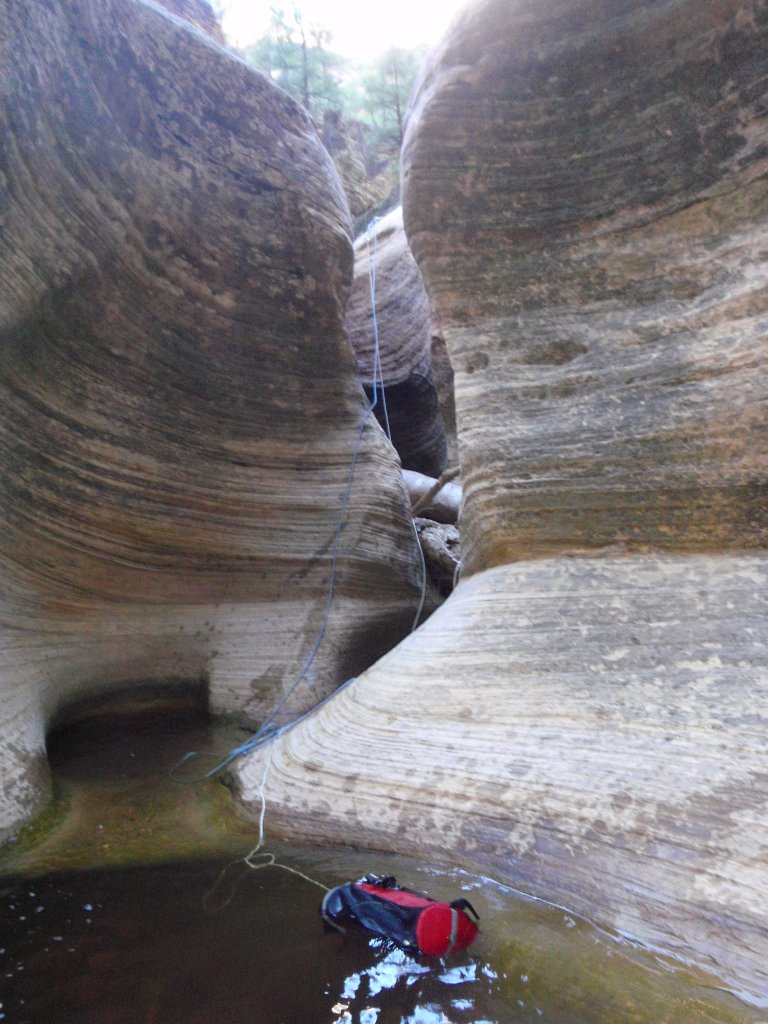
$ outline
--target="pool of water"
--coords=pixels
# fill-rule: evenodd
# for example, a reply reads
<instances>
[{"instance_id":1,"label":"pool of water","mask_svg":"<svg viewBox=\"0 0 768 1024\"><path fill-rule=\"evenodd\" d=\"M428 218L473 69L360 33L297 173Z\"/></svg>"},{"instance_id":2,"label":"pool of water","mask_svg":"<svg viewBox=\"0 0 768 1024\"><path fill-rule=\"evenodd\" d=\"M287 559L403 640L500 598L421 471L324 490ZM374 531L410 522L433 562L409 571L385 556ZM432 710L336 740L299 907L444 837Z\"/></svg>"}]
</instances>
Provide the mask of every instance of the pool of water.
<instances>
[{"instance_id":1,"label":"pool of water","mask_svg":"<svg viewBox=\"0 0 768 1024\"><path fill-rule=\"evenodd\" d=\"M200 863L50 876L8 886L2 898L3 1019L17 1023L90 1022L102 1024L255 1024L300 1024L351 1020L369 1023L404 1019L423 1022L479 1020L476 1004L483 1003L482 1019L506 1020L491 968L468 955L450 964L421 963L360 936L349 938L325 931L316 910L321 893L310 884L274 869L234 876L216 888L222 865Z\"/></svg>"},{"instance_id":2,"label":"pool of water","mask_svg":"<svg viewBox=\"0 0 768 1024\"><path fill-rule=\"evenodd\" d=\"M482 933L472 948L451 958L415 959L375 938L326 932L317 910L322 891L308 880L275 868L254 871L232 859L72 872L5 880L0 895L0 1019L11 1024L351 1024L533 1024L593 1024L597 1022L726 1022L755 1019L737 1002L707 990L562 911L528 901L487 881L461 873L438 873L400 861L395 864L401 879L443 896L468 893L481 914ZM378 866L374 858L349 851L282 851L283 861L328 883L338 880L339 864Z\"/></svg>"},{"instance_id":3,"label":"pool of water","mask_svg":"<svg viewBox=\"0 0 768 1024\"><path fill-rule=\"evenodd\" d=\"M242 859L256 842L257 828L233 814L227 790L217 782L193 782L205 762L203 756L185 764L180 781L169 770L183 752L196 747L213 759L240 739L236 731L199 725L72 734L53 752L58 797L44 828L33 830L5 850L0 871L0 1023L7 1024L367 1024L753 1024L765 1015L717 989L715 982L634 947L564 909L533 900L489 880L407 859L347 849L316 849L270 841L267 813L267 845L292 872L273 867L253 871ZM447 900L466 894L481 915L481 934L470 949L447 959L417 959L366 935L326 932L317 911L323 889L368 873L395 874L401 883Z\"/></svg>"}]
</instances>

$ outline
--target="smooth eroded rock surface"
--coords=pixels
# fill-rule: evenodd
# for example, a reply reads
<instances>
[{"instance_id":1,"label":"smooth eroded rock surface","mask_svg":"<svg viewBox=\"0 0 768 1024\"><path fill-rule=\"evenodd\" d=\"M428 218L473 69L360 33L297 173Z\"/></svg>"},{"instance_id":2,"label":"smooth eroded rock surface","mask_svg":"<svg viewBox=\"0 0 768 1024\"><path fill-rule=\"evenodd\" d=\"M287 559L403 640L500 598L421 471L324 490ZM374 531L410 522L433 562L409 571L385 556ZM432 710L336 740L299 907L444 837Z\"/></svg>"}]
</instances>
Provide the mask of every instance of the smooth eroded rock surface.
<instances>
[{"instance_id":1,"label":"smooth eroded rock surface","mask_svg":"<svg viewBox=\"0 0 768 1024\"><path fill-rule=\"evenodd\" d=\"M768 850L768 769L764 754L768 714L768 560L764 557L635 556L546 560L491 569L464 581L428 622L317 713L284 736L273 749L266 787L267 829L405 852L472 868L569 907L639 940L692 960L757 1000L768 992L768 900L764 878ZM265 759L248 762L238 773L243 797L257 814Z\"/></svg>"},{"instance_id":2,"label":"smooth eroded rock surface","mask_svg":"<svg viewBox=\"0 0 768 1024\"><path fill-rule=\"evenodd\" d=\"M441 320L455 374L460 453L466 500L462 539L467 572L525 557L617 544L629 549L708 550L764 548L768 539L768 383L763 369L768 349L768 103L768 9L750 0L668 0L628 4L623 0L485 0L469 5L428 61L412 102L403 154L405 224L409 241Z\"/></svg>"},{"instance_id":3,"label":"smooth eroded rock surface","mask_svg":"<svg viewBox=\"0 0 768 1024\"><path fill-rule=\"evenodd\" d=\"M432 375L432 313L420 273L409 250L402 223L402 207L375 222L355 242L354 280L345 318L355 353L360 377L370 397L375 386L383 391L375 410L380 423L390 434L404 468L437 477L445 467L447 459L446 434L437 390Z\"/></svg>"},{"instance_id":4,"label":"smooth eroded rock surface","mask_svg":"<svg viewBox=\"0 0 768 1024\"><path fill-rule=\"evenodd\" d=\"M0 832L33 810L45 789L44 730L63 705L118 687L187 679L207 681L212 709L257 722L300 672L318 637L323 639L295 706L306 706L373 660L409 629L420 596L417 552L396 460L371 416L363 429L366 405L341 319L352 271L349 213L334 168L307 115L278 89L201 34L153 5L129 0L9 0L0 27L0 289L0 495L0 720L2 724Z\"/></svg>"},{"instance_id":5,"label":"smooth eroded rock surface","mask_svg":"<svg viewBox=\"0 0 768 1024\"><path fill-rule=\"evenodd\" d=\"M748 0L476 0L459 15L424 69L412 103L403 154L404 227L444 332L453 367L464 502L460 523L464 580L433 618L312 718L277 742L267 783L268 827L431 856L474 867L706 968L754 1001L766 1000L768 973L766 704L768 637L768 376L768 7ZM257 814L263 759L240 770L244 797Z\"/></svg>"}]
</instances>

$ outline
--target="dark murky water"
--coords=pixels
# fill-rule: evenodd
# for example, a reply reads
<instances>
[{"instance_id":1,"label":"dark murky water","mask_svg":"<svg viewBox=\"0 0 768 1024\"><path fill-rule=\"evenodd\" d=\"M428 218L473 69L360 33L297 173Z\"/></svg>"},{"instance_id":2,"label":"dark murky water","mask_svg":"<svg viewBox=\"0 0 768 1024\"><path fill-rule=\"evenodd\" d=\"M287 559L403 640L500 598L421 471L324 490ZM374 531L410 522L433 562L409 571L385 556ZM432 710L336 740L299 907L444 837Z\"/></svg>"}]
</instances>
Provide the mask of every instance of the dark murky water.
<instances>
[{"instance_id":1,"label":"dark murky water","mask_svg":"<svg viewBox=\"0 0 768 1024\"><path fill-rule=\"evenodd\" d=\"M466 1024L566 1024L743 1021L757 1019L734 1000L717 999L658 963L654 964L552 907L539 906L465 874L441 876L415 868L413 880L444 896L467 890L483 916L483 933L471 949L450 959L414 959L365 935L341 936L324 930L317 911L321 891L307 881L273 868L252 872L244 864L228 861L89 871L7 881L0 897L0 972L3 1020L11 1024ZM292 863L328 878L329 860L359 860L360 854L341 852L295 858Z\"/></svg>"},{"instance_id":2,"label":"dark murky water","mask_svg":"<svg viewBox=\"0 0 768 1024\"><path fill-rule=\"evenodd\" d=\"M561 909L527 899L496 884L458 871L440 871L408 859L378 856L345 849L319 851L269 843L281 860L328 886L372 872L396 874L401 882L445 900L467 893L481 916L481 933L472 948L448 960L416 959L360 934L346 937L324 931L317 909L323 891L311 882L275 868L253 871L241 859L255 843L255 826L238 821L228 808L228 792L217 783L178 787L168 777L168 767L189 747L227 749L234 738L224 731L121 730L81 735L55 752L60 812L47 832L6 852L0 894L0 1023L14 1024L534 1024L752 1024L765 1014L711 987L711 980L682 973L673 965L618 940Z\"/></svg>"},{"instance_id":3,"label":"dark murky water","mask_svg":"<svg viewBox=\"0 0 768 1024\"><path fill-rule=\"evenodd\" d=\"M433 1024L446 1020L508 1019L500 993L494 991L494 971L477 959L465 957L450 964L419 962L362 937L346 938L324 931L317 910L320 890L275 868L242 876L230 902L213 912L205 905L220 872L220 865L188 865L62 875L17 884L2 896L3 1019L16 1024L98 1024L298 1024L352 1020L367 1024L405 1019ZM478 1001L484 1006L480 1018L474 1009Z\"/></svg>"}]
</instances>

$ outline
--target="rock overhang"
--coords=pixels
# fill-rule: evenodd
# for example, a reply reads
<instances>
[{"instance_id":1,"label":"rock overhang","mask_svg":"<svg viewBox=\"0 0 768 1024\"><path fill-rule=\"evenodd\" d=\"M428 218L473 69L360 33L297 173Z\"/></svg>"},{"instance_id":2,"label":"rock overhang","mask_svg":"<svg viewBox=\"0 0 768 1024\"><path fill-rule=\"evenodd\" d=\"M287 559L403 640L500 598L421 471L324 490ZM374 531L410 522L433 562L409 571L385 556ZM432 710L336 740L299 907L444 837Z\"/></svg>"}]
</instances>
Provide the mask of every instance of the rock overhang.
<instances>
[{"instance_id":1,"label":"rock overhang","mask_svg":"<svg viewBox=\"0 0 768 1024\"><path fill-rule=\"evenodd\" d=\"M314 662L309 703L373 659L408 629L419 597L416 551L396 459L368 413L341 318L352 273L351 218L337 175L307 114L289 97L206 36L141 0L79 0L30 5L14 0L7 9L0 55L5 71L0 93L9 129L2 152L2 423L2 597L6 796L3 829L40 804L45 729L65 703L97 695L132 680L207 679L212 708L255 722L299 670L320 626L332 574L337 592L325 624L329 640ZM334 560L334 535L344 514L344 535ZM346 498L349 468L355 458L355 476Z\"/></svg>"}]
</instances>

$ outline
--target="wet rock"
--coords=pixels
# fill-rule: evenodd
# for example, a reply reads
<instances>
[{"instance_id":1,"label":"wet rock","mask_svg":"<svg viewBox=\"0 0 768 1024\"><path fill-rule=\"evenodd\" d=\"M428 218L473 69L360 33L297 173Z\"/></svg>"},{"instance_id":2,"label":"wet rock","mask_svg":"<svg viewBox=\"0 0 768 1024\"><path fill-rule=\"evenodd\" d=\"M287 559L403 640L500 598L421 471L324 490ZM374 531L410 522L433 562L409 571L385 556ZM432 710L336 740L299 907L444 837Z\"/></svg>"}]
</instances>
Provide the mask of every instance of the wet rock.
<instances>
[{"instance_id":1,"label":"wet rock","mask_svg":"<svg viewBox=\"0 0 768 1024\"><path fill-rule=\"evenodd\" d=\"M420 593L417 551L397 461L371 416L363 430L366 405L341 317L351 279L350 217L337 175L308 117L291 99L203 35L155 6L131 0L10 0L3 13L0 94L5 126L0 153L0 329L4 349L0 377L0 550L2 662L0 832L36 808L46 788L45 730L62 707L118 687L153 688L160 682L205 681L212 709L255 723L301 673L319 637L322 641L292 708L306 706L373 660L409 629ZM354 478L348 471L359 443Z\"/></svg>"},{"instance_id":2,"label":"wet rock","mask_svg":"<svg viewBox=\"0 0 768 1024\"><path fill-rule=\"evenodd\" d=\"M431 334L431 363L432 379L437 391L438 401L446 435L447 453L447 466L455 466L459 464L453 370L448 353L444 335L439 319L433 311Z\"/></svg>"},{"instance_id":3,"label":"wet rock","mask_svg":"<svg viewBox=\"0 0 768 1024\"><path fill-rule=\"evenodd\" d=\"M418 269L409 250L402 224L402 210L398 207L356 240L354 282L346 314L346 322L355 351L361 379L369 396L373 396L373 385L384 388L375 410L380 423L390 434L404 468L435 476L445 468L447 457L446 437L437 390L432 377L431 343L432 317L429 300ZM375 380L375 362L377 351L380 362L380 375Z\"/></svg>"}]
</instances>

